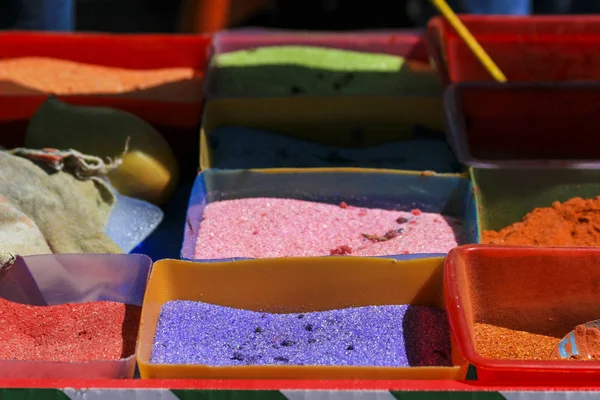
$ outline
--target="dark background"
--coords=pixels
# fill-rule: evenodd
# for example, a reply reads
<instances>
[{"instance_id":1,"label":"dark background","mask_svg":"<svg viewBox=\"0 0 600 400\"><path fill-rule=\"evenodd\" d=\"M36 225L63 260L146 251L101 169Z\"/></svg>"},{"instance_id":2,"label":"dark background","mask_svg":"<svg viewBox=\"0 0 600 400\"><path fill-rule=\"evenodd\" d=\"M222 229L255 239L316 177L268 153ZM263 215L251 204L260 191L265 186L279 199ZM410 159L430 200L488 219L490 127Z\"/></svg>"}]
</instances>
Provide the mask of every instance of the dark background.
<instances>
[{"instance_id":1,"label":"dark background","mask_svg":"<svg viewBox=\"0 0 600 400\"><path fill-rule=\"evenodd\" d=\"M434 11L426 0L276 0L273 7L245 21L237 26L259 26L279 28L317 30L340 30L392 28L423 26ZM177 30L181 0L77 0L76 15L76 30L86 31L143 32L173 32ZM571 3L568 13L585 13L600 12L600 0L534 0L534 13L552 13L561 8L560 4L566 1ZM461 12L459 0L449 0L457 12ZM407 6L410 1L417 5L417 9ZM408 12L409 7L413 12Z\"/></svg>"}]
</instances>

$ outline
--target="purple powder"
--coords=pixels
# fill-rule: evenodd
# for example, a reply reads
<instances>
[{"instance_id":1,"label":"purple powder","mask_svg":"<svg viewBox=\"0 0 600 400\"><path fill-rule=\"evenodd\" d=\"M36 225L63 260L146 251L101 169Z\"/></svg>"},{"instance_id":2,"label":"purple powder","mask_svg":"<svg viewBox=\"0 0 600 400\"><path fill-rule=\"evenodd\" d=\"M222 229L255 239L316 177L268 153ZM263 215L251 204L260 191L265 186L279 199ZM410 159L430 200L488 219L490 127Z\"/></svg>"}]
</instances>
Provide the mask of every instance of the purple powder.
<instances>
[{"instance_id":1,"label":"purple powder","mask_svg":"<svg viewBox=\"0 0 600 400\"><path fill-rule=\"evenodd\" d=\"M215 366L256 365L321 365L376 366L451 366L450 338L445 311L429 307L403 305L373 306L297 314L276 314L237 309L199 302L187 301L170 301L163 305L159 319L150 363L167 364L199 364Z\"/></svg>"}]
</instances>

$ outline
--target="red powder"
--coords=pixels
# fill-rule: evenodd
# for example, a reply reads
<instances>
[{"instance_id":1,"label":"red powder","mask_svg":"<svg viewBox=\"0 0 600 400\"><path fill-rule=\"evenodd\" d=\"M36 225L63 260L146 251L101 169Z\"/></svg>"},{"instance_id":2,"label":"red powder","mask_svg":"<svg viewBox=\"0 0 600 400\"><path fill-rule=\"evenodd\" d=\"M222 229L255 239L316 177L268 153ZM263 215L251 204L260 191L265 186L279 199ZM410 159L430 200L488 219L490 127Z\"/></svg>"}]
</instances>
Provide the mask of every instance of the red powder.
<instances>
[{"instance_id":1,"label":"red powder","mask_svg":"<svg viewBox=\"0 0 600 400\"><path fill-rule=\"evenodd\" d=\"M343 245L331 250L330 253L332 255L347 255L352 254L352 249L350 246L346 245Z\"/></svg>"},{"instance_id":2,"label":"red powder","mask_svg":"<svg viewBox=\"0 0 600 400\"><path fill-rule=\"evenodd\" d=\"M525 216L522 222L518 222L499 231L488 230L483 232L482 242L488 244L523 245L554 246L600 246L600 197L593 199L572 198L564 203L554 202L551 207L543 208L537 208Z\"/></svg>"},{"instance_id":3,"label":"red powder","mask_svg":"<svg viewBox=\"0 0 600 400\"><path fill-rule=\"evenodd\" d=\"M32 306L15 303L0 298L0 360L18 360L74 362L97 360L117 360L134 354L141 307L106 301L50 306Z\"/></svg>"}]
</instances>

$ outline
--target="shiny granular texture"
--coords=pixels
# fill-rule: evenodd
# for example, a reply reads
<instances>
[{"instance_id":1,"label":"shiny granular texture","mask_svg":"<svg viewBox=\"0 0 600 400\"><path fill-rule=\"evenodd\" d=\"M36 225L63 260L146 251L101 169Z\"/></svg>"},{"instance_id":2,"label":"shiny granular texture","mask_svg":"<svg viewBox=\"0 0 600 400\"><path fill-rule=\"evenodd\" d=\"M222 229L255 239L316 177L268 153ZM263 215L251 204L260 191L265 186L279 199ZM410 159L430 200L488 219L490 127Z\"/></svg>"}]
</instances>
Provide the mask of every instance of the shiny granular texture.
<instances>
[{"instance_id":1,"label":"shiny granular texture","mask_svg":"<svg viewBox=\"0 0 600 400\"><path fill-rule=\"evenodd\" d=\"M31 306L11 302L0 298L0 360L21 360L79 362L95 360L117 360L134 354L141 307L106 301L50 306Z\"/></svg>"},{"instance_id":2,"label":"shiny granular texture","mask_svg":"<svg viewBox=\"0 0 600 400\"><path fill-rule=\"evenodd\" d=\"M428 170L440 173L459 172L462 167L457 161L448 143L442 138L415 138L395 141L375 146L347 147L337 147L291 137L276 133L234 126L217 128L210 135L212 160L212 167L225 169L262 168L344 167L387 168L423 171Z\"/></svg>"},{"instance_id":3,"label":"shiny granular texture","mask_svg":"<svg viewBox=\"0 0 600 400\"><path fill-rule=\"evenodd\" d=\"M268 198L247 198L210 203L205 207L197 238L195 254L195 259L208 259L238 257L260 258L277 257L339 255L366 256L377 256L414 253L445 253L467 240L460 221L450 217L415 210L408 212L353 207L349 201L337 205L290 199Z\"/></svg>"},{"instance_id":4,"label":"shiny granular texture","mask_svg":"<svg viewBox=\"0 0 600 400\"><path fill-rule=\"evenodd\" d=\"M556 347L562 338L559 338L516 330L483 323L474 323L474 335L476 350L482 357L493 359L514 360L545 360L550 359L555 347Z\"/></svg>"},{"instance_id":5,"label":"shiny granular texture","mask_svg":"<svg viewBox=\"0 0 600 400\"><path fill-rule=\"evenodd\" d=\"M28 95L42 92L59 95L108 94L122 94L141 99L186 102L193 102L201 100L202 90L202 78L191 68L140 69L136 70L81 63L68 60L40 57L24 57L20 58L6 58L0 59L0 90L3 94Z\"/></svg>"},{"instance_id":6,"label":"shiny granular texture","mask_svg":"<svg viewBox=\"0 0 600 400\"><path fill-rule=\"evenodd\" d=\"M422 366L437 365L446 366L451 364L449 331L445 312L436 308L402 305L361 307L300 314L276 314L237 309L199 302L185 301L170 301L163 305L159 318L151 359L151 363L170 364L201 364L215 366L244 365L341 365L364 366Z\"/></svg>"},{"instance_id":7,"label":"shiny granular texture","mask_svg":"<svg viewBox=\"0 0 600 400\"><path fill-rule=\"evenodd\" d=\"M483 232L482 238L483 243L492 244L525 245L554 246L600 246L600 197L593 199L572 198L564 203L554 202L551 207L535 209L524 217L522 222L518 222L502 229L498 232L489 230Z\"/></svg>"}]
</instances>

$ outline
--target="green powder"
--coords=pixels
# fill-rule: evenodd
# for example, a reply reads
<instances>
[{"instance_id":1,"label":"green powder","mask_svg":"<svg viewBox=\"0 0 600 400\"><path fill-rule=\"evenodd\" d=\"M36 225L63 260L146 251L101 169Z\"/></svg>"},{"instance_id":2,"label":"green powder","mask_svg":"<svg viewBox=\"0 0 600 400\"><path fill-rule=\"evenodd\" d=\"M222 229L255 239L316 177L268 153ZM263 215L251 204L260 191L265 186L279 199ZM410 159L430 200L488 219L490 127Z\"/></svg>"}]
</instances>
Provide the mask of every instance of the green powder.
<instances>
[{"instance_id":1,"label":"green powder","mask_svg":"<svg viewBox=\"0 0 600 400\"><path fill-rule=\"evenodd\" d=\"M270 46L219 54L213 58L212 67L214 72L212 88L215 94L229 96L279 96L302 95L436 95L440 93L440 86L434 70L417 71L410 69L404 58L386 54L370 53L319 47L297 46Z\"/></svg>"}]
</instances>

